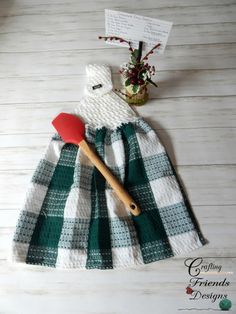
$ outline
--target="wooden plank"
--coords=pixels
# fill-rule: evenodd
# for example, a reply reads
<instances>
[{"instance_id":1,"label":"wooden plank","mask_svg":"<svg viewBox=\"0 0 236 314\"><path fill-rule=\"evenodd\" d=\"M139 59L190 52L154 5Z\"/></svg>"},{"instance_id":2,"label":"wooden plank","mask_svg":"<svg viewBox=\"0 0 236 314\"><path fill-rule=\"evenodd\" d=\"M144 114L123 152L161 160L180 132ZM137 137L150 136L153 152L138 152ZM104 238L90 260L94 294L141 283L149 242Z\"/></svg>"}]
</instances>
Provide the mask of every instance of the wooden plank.
<instances>
[{"instance_id":1,"label":"wooden plank","mask_svg":"<svg viewBox=\"0 0 236 314\"><path fill-rule=\"evenodd\" d=\"M31 314L34 308L34 314L47 313L57 313L61 314L68 313L77 313L78 309L84 314L92 314L96 313L103 314L127 314L133 311L138 314L142 314L145 311L150 314L156 314L156 308L166 314L177 314L180 308L188 308L193 305L199 308L209 308L218 309L218 299L214 304L209 300L191 302L185 293L186 281L179 283L172 282L164 283L158 282L159 272L154 271L148 274L144 284L138 279L134 279L126 272L119 272L115 275L109 272L110 278L104 285L99 285L99 280L103 282L103 272L93 274L93 278L88 277L86 272L82 275L76 271L68 273L63 272L64 276L58 275L59 280L53 286L52 282L55 276L48 276L49 272L45 274L47 276L33 274L33 271L26 273L31 276L33 281L39 285L34 284L31 291L28 280L24 280L23 270L16 272L12 273L11 278L12 281L23 282L18 287L12 283L4 285L3 296L9 295L9 291L11 291L10 295L7 299L3 297L1 303L4 313L12 313L12 305L16 308L24 307L24 314ZM230 299L234 301L235 289L235 283L226 290L230 294ZM156 279L148 288L148 281L151 275ZM70 283L74 273L74 278L72 287ZM122 288L121 284L122 280L126 283ZM97 277L96 282L92 285L93 279ZM197 314L199 311L190 311L194 314ZM174 271L170 269L170 275ZM27 307L22 306L27 303ZM127 277L124 281L125 274ZM169 301L171 294L171 302ZM48 312L44 312L46 308ZM47 287L44 290L43 286ZM220 294L219 288L217 291ZM81 277L84 277L81 281ZM83 284L87 281L87 284Z\"/></svg>"},{"instance_id":2,"label":"wooden plank","mask_svg":"<svg viewBox=\"0 0 236 314\"><path fill-rule=\"evenodd\" d=\"M221 166L217 165L211 165L209 166L179 166L178 169L179 176L182 180L191 202L193 206L198 205L232 205L236 204L236 197L235 193L236 183L236 166L234 165ZM22 206L27 187L33 174L33 170L9 170L0 172L0 208L16 209ZM6 184L7 181L11 184ZM15 197L12 197L13 193Z\"/></svg>"},{"instance_id":3,"label":"wooden plank","mask_svg":"<svg viewBox=\"0 0 236 314\"><path fill-rule=\"evenodd\" d=\"M60 30L56 31L48 29L48 31L36 31L17 33L4 33L0 34L0 41L5 44L0 46L0 52L23 52L46 51L68 50L70 51L76 49L89 49L106 48L108 49L112 46L106 44L101 40L97 40L98 36L104 34L104 23L101 23L100 27L95 29L87 29L79 32L76 26L72 29L66 30ZM212 24L186 25L176 25L171 32L170 37L168 41L168 45L203 44L230 43L235 41L234 31L235 27L235 23L210 23Z\"/></svg>"},{"instance_id":4,"label":"wooden plank","mask_svg":"<svg viewBox=\"0 0 236 314\"><path fill-rule=\"evenodd\" d=\"M132 107L142 116L157 130L162 130L192 128L232 128L236 126L236 108L235 104L236 100L236 96L220 97L187 97L160 99L151 99L148 103L141 107ZM60 111L72 112L79 103L75 102L64 102L52 103L44 102L46 103L11 104L2 106L2 113L0 116L0 134L37 133L48 133L52 132L51 121Z\"/></svg>"},{"instance_id":5,"label":"wooden plank","mask_svg":"<svg viewBox=\"0 0 236 314\"><path fill-rule=\"evenodd\" d=\"M63 51L30 52L26 53L1 53L0 64L1 72L0 77L13 76L31 76L54 75L73 75L84 74L86 64L93 63L95 59L97 63L106 63L112 65L113 73L116 73L121 64L128 60L128 52L126 49L112 48L108 49L96 49L87 51L83 50ZM207 44L203 45L193 45L167 46L165 54L160 56L155 56L151 59L151 63L156 67L158 71L175 70L189 70L212 69L230 69L235 68L236 44ZM116 57L114 60L114 53Z\"/></svg>"},{"instance_id":6,"label":"wooden plank","mask_svg":"<svg viewBox=\"0 0 236 314\"><path fill-rule=\"evenodd\" d=\"M78 313L78 308L81 313L88 314L97 313L101 314L110 313L121 314L134 313L143 313L144 309L151 314L155 314L157 308L167 314L179 313L178 308L188 307L193 306L218 308L218 302L212 304L211 300L195 301L190 301L188 296L184 292L190 278L182 261L170 259L152 264L143 266L138 269L132 269L102 272L100 271L57 271L28 265L24 268L14 267L4 264L5 271L1 274L2 289L1 308L6 313L12 313L12 305L16 308L24 308L24 314L32 314L32 307L34 310L34 314L45 313ZM231 300L234 300L235 290L235 276L228 276L231 281L230 285L226 290L229 295ZM218 265L223 264L229 271L234 269L228 260L209 259L209 261ZM215 292L222 293L222 287L214 290ZM210 277L215 279L222 280L222 276ZM23 304L28 304L25 308Z\"/></svg>"},{"instance_id":7,"label":"wooden plank","mask_svg":"<svg viewBox=\"0 0 236 314\"><path fill-rule=\"evenodd\" d=\"M93 283L98 283L102 279L97 280L100 275L105 277L107 282L111 276L118 277L115 281L122 284L123 278L118 279L122 274L122 273L132 277L137 275L140 271L140 280L145 280L145 274L147 275L153 272L159 275L149 280L151 284L158 277L161 283L169 282L169 278L166 277L169 270L172 274L173 282L178 283L190 279L185 267L184 263L186 256L182 256L170 258L138 267L132 267L125 269L113 271L114 270L108 270L105 272L94 270L87 271L69 270L62 270L58 271L54 269L35 265L29 265L16 267L4 259L0 261L0 265L4 265L5 271L8 273L12 272L24 275L25 272L32 273L33 270L35 276L42 276L42 272L47 273L52 277L50 281L52 285L57 285L58 281L56 279L57 276L62 277L67 276L68 282L75 283L79 277L83 278L84 275L87 279L87 284L83 285L85 287L91 283L91 276L96 276ZM217 255L214 257L207 256L205 260L219 265L223 259L224 263L228 272L233 271L234 264L234 259L224 259L223 256ZM233 285L236 280L234 273L231 277L232 283ZM195 257L201 256L196 254L196 252L200 252L202 249L195 250ZM31 283L36 287L37 283L37 280ZM7 279L2 271L1 275L3 275L5 281ZM190 252L188 256L193 255ZM65 284L67 281L64 277ZM29 276L26 280L30 280ZM61 280L60 284L64 284ZM168 293L168 291L164 291L164 293Z\"/></svg>"},{"instance_id":8,"label":"wooden plank","mask_svg":"<svg viewBox=\"0 0 236 314\"><path fill-rule=\"evenodd\" d=\"M209 129L201 128L199 129L188 129L166 130L157 130L157 134L161 141L164 145L174 165L190 165L231 164L235 163L236 148L236 128L213 128ZM0 135L0 170L10 169L12 170L29 169L33 169L43 154L51 138L52 134L37 134ZM154 123L151 124L155 127Z\"/></svg>"},{"instance_id":9,"label":"wooden plank","mask_svg":"<svg viewBox=\"0 0 236 314\"><path fill-rule=\"evenodd\" d=\"M97 12L102 11L106 8L117 10L126 11L140 10L143 12L148 9L153 9L172 8L170 9L183 8L193 6L198 10L205 7L211 6L215 7L221 5L221 6L226 5L224 6L235 4L235 1L231 0L199 0L196 4L196 1L192 0L179 0L177 5L175 0L160 0L157 2L153 3L153 0L149 0L145 1L145 3L141 1L131 0L128 3L124 0L120 0L118 7L116 2L112 2L108 0L96 2L96 7L94 7L94 1L90 0L85 2L81 5L80 1L71 0L64 2L61 0L56 0L48 2L47 0L38 2L32 4L32 1L28 0L20 0L14 1L14 6L11 1L7 0L2 0L0 3L0 17L6 17L18 15L27 15L44 14L51 15L72 14L77 13L81 17L81 13L89 11L94 12L94 8ZM140 12L139 14L144 14Z\"/></svg>"},{"instance_id":10,"label":"wooden plank","mask_svg":"<svg viewBox=\"0 0 236 314\"><path fill-rule=\"evenodd\" d=\"M12 227L14 228L16 224L20 211L21 210L15 210L1 209L0 212L0 228L7 228Z\"/></svg>"},{"instance_id":11,"label":"wooden plank","mask_svg":"<svg viewBox=\"0 0 236 314\"><path fill-rule=\"evenodd\" d=\"M45 313L45 307L51 313L63 314L66 313L76 313L79 307L83 314L92 314L96 313L103 314L126 314L130 313L134 310L136 314L142 314L145 310L150 314L156 314L156 308L166 314L177 314L180 308L190 308L193 304L183 292L186 287L186 283L177 284L173 283L163 284L157 283L154 289L146 288L139 282L135 281L130 285L132 290L122 290L125 288L116 288L117 286L113 284L113 290L111 284L102 289L92 287L86 290L81 287L72 288L69 284L65 285L66 295L62 297L62 293L51 296L48 292L42 293L42 290L34 288L31 293L24 284L22 289L11 289L11 285L7 290L7 292L12 291L12 295L9 297L7 302L6 298L2 298L1 304L5 314L12 313L12 303L16 309L21 304L28 304L27 308L24 310L24 314L32 314L30 309L35 308L35 314ZM212 305L211 301L200 301L196 306L203 308L207 308L218 309L218 301ZM229 295L232 295L231 300L234 300L235 289L234 286L228 289ZM171 295L171 303L169 295L163 295L158 292L168 290ZM48 281L44 281L46 287L49 292ZM199 311L190 311L194 314L197 314ZM19 280L24 278L21 273ZM158 276L158 273L153 273L153 276ZM91 298L96 300L91 303ZM81 299L77 295L82 295ZM87 290L91 291L90 295ZM139 289L136 285L140 285ZM93 312L95 308L97 312ZM4 295L8 294L5 292Z\"/></svg>"},{"instance_id":12,"label":"wooden plank","mask_svg":"<svg viewBox=\"0 0 236 314\"><path fill-rule=\"evenodd\" d=\"M78 101L83 97L86 78L81 75L71 75L69 76L53 76L10 78L0 79L0 102L8 104L13 103L51 102L62 101ZM201 70L179 71L160 71L157 80L160 88L150 87L150 98L184 97L201 96L230 96L235 95L236 74L234 70L226 69L228 70ZM114 74L113 79L114 87L118 88L121 84L119 74Z\"/></svg>"},{"instance_id":13,"label":"wooden plank","mask_svg":"<svg viewBox=\"0 0 236 314\"><path fill-rule=\"evenodd\" d=\"M39 31L48 32L48 30L54 31L63 30L63 31L70 30L76 27L79 30L85 30L89 27L87 26L92 24L93 28L100 28L104 23L104 10L97 11L96 7L94 12L90 11L82 12L78 12L81 6L78 6L73 12L67 13L61 11L59 16L56 14L49 14L47 12L29 15L8 15L8 23L2 25L0 29L0 33L25 32ZM174 26L179 25L199 24L222 23L226 23L235 22L236 4L231 5L199 6L171 7L144 9L137 8L137 6L131 10L126 10L127 13L140 14L153 18L168 20L171 16ZM198 14L195 13L197 9ZM78 13L80 17L78 20ZM90 21L91 24L87 22Z\"/></svg>"},{"instance_id":14,"label":"wooden plank","mask_svg":"<svg viewBox=\"0 0 236 314\"><path fill-rule=\"evenodd\" d=\"M150 100L146 105L138 108L138 112L142 116L157 129L196 128L205 128L220 127L224 128L236 126L236 109L235 105L236 97L197 97L191 97L160 99L156 100L154 99Z\"/></svg>"}]
</instances>

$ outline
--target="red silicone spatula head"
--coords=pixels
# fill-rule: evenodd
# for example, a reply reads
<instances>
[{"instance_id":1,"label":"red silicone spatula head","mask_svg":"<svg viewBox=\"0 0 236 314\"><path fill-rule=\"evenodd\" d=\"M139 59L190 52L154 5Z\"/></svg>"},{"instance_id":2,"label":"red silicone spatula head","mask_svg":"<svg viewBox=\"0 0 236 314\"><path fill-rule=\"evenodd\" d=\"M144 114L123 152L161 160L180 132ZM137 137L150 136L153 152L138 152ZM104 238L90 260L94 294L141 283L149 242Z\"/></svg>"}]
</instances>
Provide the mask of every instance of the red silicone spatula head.
<instances>
[{"instance_id":1,"label":"red silicone spatula head","mask_svg":"<svg viewBox=\"0 0 236 314\"><path fill-rule=\"evenodd\" d=\"M78 145L85 137L85 127L83 121L81 121L78 117L71 114L65 113L60 113L52 122L53 125L63 140L64 142Z\"/></svg>"}]
</instances>

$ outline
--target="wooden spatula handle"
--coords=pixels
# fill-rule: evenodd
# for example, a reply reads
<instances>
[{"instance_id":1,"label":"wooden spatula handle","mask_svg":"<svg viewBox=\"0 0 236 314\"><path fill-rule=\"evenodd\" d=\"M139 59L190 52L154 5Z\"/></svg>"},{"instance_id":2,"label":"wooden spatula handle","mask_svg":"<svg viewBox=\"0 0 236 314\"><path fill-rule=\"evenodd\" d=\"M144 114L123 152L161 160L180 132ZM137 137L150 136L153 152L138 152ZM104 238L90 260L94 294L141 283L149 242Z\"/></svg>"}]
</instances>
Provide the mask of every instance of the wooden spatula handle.
<instances>
[{"instance_id":1,"label":"wooden spatula handle","mask_svg":"<svg viewBox=\"0 0 236 314\"><path fill-rule=\"evenodd\" d=\"M141 212L140 208L136 204L133 199L127 192L122 185L101 160L98 156L87 143L84 139L78 144L82 150L85 154L101 173L116 193L119 198L130 211L133 215L138 216Z\"/></svg>"}]
</instances>

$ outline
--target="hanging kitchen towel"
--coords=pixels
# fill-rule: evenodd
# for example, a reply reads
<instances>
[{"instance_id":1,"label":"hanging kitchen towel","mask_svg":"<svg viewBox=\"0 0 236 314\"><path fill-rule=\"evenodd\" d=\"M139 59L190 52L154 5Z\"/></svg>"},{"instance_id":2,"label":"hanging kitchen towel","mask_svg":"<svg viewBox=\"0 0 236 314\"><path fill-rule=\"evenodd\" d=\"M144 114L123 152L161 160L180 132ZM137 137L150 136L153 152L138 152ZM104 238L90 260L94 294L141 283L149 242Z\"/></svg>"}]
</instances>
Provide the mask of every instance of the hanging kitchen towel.
<instances>
[{"instance_id":1,"label":"hanging kitchen towel","mask_svg":"<svg viewBox=\"0 0 236 314\"><path fill-rule=\"evenodd\" d=\"M139 216L133 216L124 206L100 173L77 146L64 143L58 134L54 134L43 157L40 161L34 173L16 226L11 253L11 261L16 262L62 268L97 269L112 269L149 263L191 251L203 246L206 242L200 230L182 186L167 154L157 135L144 119L136 115L129 105L112 91L113 87L110 68L106 65L91 64L86 66L87 80L84 97L80 102L73 113L83 119L86 129L86 139L109 168L117 177L141 208L142 212Z\"/></svg>"}]
</instances>

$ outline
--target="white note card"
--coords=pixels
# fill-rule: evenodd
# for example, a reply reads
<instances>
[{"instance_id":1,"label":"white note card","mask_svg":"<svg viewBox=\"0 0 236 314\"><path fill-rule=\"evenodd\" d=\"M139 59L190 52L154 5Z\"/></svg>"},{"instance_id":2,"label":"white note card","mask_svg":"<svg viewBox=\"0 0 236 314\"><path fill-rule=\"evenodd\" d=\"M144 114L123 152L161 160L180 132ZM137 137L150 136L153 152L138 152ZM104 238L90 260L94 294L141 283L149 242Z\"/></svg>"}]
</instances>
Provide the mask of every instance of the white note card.
<instances>
[{"instance_id":1,"label":"white note card","mask_svg":"<svg viewBox=\"0 0 236 314\"><path fill-rule=\"evenodd\" d=\"M163 54L165 49L170 31L173 23L171 22L156 19L133 14L105 9L105 30L106 36L114 36L121 37L131 42L133 48L138 48L138 42L143 40L143 51L147 51L154 47L158 43L162 44L159 49L155 50L155 53ZM124 46L128 45L125 43L121 43L118 41L114 41L107 40L106 43L115 45Z\"/></svg>"}]
</instances>

